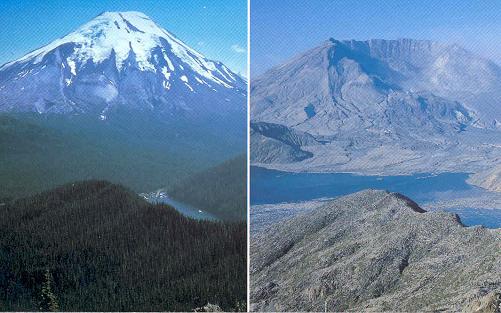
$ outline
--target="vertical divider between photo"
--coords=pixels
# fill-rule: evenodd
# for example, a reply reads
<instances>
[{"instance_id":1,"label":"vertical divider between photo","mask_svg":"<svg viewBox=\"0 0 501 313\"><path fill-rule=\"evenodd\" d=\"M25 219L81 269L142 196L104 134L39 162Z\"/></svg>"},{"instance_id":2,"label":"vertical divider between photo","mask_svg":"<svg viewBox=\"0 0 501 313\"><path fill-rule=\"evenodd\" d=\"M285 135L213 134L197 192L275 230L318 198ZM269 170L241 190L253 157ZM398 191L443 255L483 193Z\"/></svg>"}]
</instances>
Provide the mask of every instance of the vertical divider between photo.
<instances>
[{"instance_id":1,"label":"vertical divider between photo","mask_svg":"<svg viewBox=\"0 0 501 313\"><path fill-rule=\"evenodd\" d=\"M250 21L251 17L250 10L251 0L247 0L247 130L246 134L247 138L246 142L247 142L247 194L247 311L250 312L250 152L250 101L250 59L251 61L250 38L251 25Z\"/></svg>"}]
</instances>

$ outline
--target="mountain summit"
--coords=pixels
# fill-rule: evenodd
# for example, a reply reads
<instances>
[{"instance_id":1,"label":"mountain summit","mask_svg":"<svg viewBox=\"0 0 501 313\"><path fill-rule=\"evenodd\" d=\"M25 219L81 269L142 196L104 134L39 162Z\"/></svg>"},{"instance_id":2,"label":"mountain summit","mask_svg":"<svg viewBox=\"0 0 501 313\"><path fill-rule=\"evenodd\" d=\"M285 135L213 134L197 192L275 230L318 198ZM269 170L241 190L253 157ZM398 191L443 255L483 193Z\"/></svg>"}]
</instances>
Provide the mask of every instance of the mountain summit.
<instances>
[{"instance_id":1,"label":"mountain summit","mask_svg":"<svg viewBox=\"0 0 501 313\"><path fill-rule=\"evenodd\" d=\"M0 110L9 112L68 113L95 112L104 120L112 112L122 107L156 111L171 114L175 111L187 112L192 111L209 113L220 112L224 109L232 111L243 111L245 99L245 81L220 62L211 61L162 28L144 14L139 12L104 12L73 32L45 46L31 52L19 59L5 64L0 69Z\"/></svg>"},{"instance_id":2,"label":"mountain summit","mask_svg":"<svg viewBox=\"0 0 501 313\"><path fill-rule=\"evenodd\" d=\"M318 46L268 71L253 81L251 93L251 117L253 124L260 123L261 127L253 127L251 158L254 164L289 170L331 171L405 173L420 171L460 169L464 171L466 166L473 171L485 167L486 156L499 155L498 145L501 116L501 68L495 63L478 56L458 46L423 40L404 39L392 40L375 39L366 41L329 39ZM314 137L315 141L297 144L284 140L285 133L295 133Z\"/></svg>"},{"instance_id":3,"label":"mountain summit","mask_svg":"<svg viewBox=\"0 0 501 313\"><path fill-rule=\"evenodd\" d=\"M499 230L492 230L481 227L464 227L457 215L444 212L426 212L405 196L380 190L364 190L326 203L316 209L270 226L262 232L255 234L251 244L251 284L250 289L251 311L310 311L343 312L348 311L387 312L497 312L501 290L501 234ZM484 306L493 310L481 310Z\"/></svg>"},{"instance_id":4,"label":"mountain summit","mask_svg":"<svg viewBox=\"0 0 501 313\"><path fill-rule=\"evenodd\" d=\"M98 178L121 183L141 193L170 185L195 173L216 165L244 151L246 143L246 81L220 62L209 60L140 12L104 12L73 32L0 67L0 142L8 144L0 156L0 171L2 192L10 195L23 196L75 180Z\"/></svg>"},{"instance_id":5,"label":"mountain summit","mask_svg":"<svg viewBox=\"0 0 501 313\"><path fill-rule=\"evenodd\" d=\"M329 39L317 47L305 52L282 65L273 68L253 81L252 116L256 120L276 122L283 116L288 118L281 121L288 125L300 125L301 129L323 134L330 133L344 124L346 117L350 120L370 114L383 115L377 110L394 102L404 102L410 105L398 105L403 109L412 106L412 101L428 103L415 110L431 119L441 118L442 122L465 124L480 117L486 126L495 126L494 118L501 119L501 108L487 104L501 100L501 68L493 62L479 57L456 45L449 45L431 41L406 39L392 40L375 39L366 41ZM330 119L323 130L315 125L323 118ZM428 112L434 109L438 109L443 112ZM428 113L441 113L445 116Z\"/></svg>"}]
</instances>

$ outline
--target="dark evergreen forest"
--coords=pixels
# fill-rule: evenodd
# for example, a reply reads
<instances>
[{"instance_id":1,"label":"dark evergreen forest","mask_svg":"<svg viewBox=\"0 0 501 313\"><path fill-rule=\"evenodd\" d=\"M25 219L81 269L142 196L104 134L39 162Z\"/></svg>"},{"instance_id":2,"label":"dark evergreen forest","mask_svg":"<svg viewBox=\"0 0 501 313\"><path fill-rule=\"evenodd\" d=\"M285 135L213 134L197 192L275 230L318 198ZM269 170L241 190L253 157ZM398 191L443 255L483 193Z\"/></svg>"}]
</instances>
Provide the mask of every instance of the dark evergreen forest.
<instances>
[{"instance_id":1,"label":"dark evergreen forest","mask_svg":"<svg viewBox=\"0 0 501 313\"><path fill-rule=\"evenodd\" d=\"M247 165L246 155L242 154L221 164L198 173L178 183L168 190L168 194L178 200L192 205L210 212L225 220L245 220L247 211L246 198Z\"/></svg>"},{"instance_id":2,"label":"dark evergreen forest","mask_svg":"<svg viewBox=\"0 0 501 313\"><path fill-rule=\"evenodd\" d=\"M102 179L127 186L137 193L155 190L161 187L171 187L197 173L222 162L228 158L245 150L245 129L238 135L230 134L222 140L212 132L194 127L188 128L180 121L173 123L167 123L149 116L138 114L129 119L127 114L118 116L112 121L103 122L97 119L79 115L67 117L58 115L0 114L0 197L23 197L30 196L66 183L83 180Z\"/></svg>"},{"instance_id":3,"label":"dark evergreen forest","mask_svg":"<svg viewBox=\"0 0 501 313\"><path fill-rule=\"evenodd\" d=\"M0 199L0 310L7 311L63 310L68 311L191 311L208 303L218 304L224 310L245 310L246 288L246 226L244 222L213 222L193 220L185 217L169 206L149 204L124 187L103 181L86 181L66 185L26 198L15 200Z\"/></svg>"}]
</instances>

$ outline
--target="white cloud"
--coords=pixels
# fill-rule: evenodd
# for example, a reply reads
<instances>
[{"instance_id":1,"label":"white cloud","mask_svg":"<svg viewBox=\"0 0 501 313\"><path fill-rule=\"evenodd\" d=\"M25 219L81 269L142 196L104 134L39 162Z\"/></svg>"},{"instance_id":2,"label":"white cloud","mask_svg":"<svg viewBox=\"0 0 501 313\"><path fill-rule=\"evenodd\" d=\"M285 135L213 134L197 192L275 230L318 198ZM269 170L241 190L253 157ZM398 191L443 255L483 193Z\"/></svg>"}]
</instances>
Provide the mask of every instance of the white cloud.
<instances>
[{"instance_id":1,"label":"white cloud","mask_svg":"<svg viewBox=\"0 0 501 313\"><path fill-rule=\"evenodd\" d=\"M233 44L231 47L232 50L237 53L246 53L247 51L246 49L237 44Z\"/></svg>"}]
</instances>

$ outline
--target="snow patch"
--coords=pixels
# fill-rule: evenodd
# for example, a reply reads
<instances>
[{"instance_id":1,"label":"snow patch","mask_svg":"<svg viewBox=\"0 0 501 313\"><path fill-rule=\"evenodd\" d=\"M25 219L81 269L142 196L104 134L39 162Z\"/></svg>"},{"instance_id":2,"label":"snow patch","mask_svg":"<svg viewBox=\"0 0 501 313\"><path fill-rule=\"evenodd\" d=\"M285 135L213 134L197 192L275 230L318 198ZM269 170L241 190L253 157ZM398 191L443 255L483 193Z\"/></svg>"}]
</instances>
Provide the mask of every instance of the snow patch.
<instances>
[{"instance_id":1,"label":"snow patch","mask_svg":"<svg viewBox=\"0 0 501 313\"><path fill-rule=\"evenodd\" d=\"M162 49L162 53L165 61L166 61L170 71L175 71L175 68L167 54L165 49Z\"/></svg>"},{"instance_id":2,"label":"snow patch","mask_svg":"<svg viewBox=\"0 0 501 313\"><path fill-rule=\"evenodd\" d=\"M195 76L195 80L201 84L207 85L208 87L212 87L210 84L203 80Z\"/></svg>"},{"instance_id":3,"label":"snow patch","mask_svg":"<svg viewBox=\"0 0 501 313\"><path fill-rule=\"evenodd\" d=\"M74 61L72 59L68 58L66 59L67 63L70 68L70 70L71 74L76 76L76 65Z\"/></svg>"},{"instance_id":4,"label":"snow patch","mask_svg":"<svg viewBox=\"0 0 501 313\"><path fill-rule=\"evenodd\" d=\"M166 79L167 80L169 80L170 76L171 75L166 67L163 67L162 69L162 73Z\"/></svg>"},{"instance_id":5,"label":"snow patch","mask_svg":"<svg viewBox=\"0 0 501 313\"><path fill-rule=\"evenodd\" d=\"M222 65L221 67L222 67L226 77L228 79L229 76L229 80L235 81L236 80L234 76L228 69L226 66ZM219 72L222 74L220 71Z\"/></svg>"}]
</instances>

